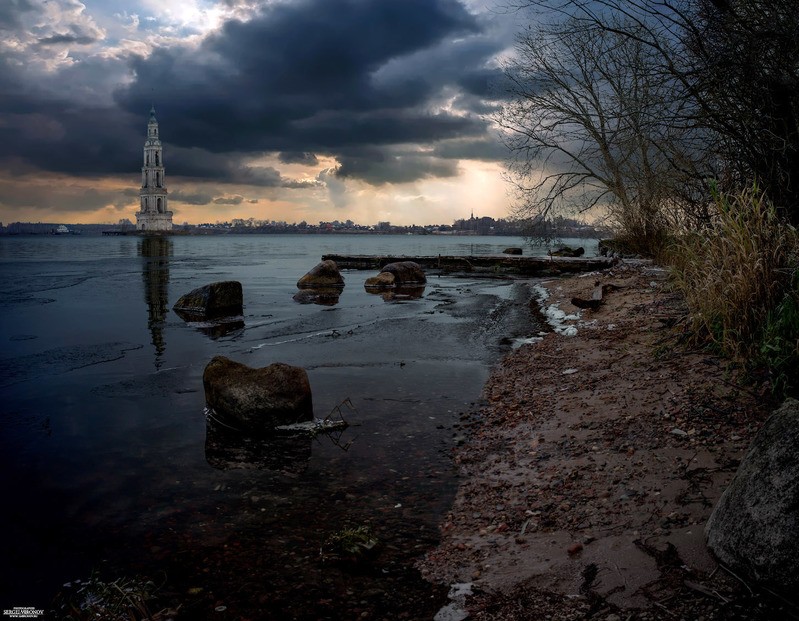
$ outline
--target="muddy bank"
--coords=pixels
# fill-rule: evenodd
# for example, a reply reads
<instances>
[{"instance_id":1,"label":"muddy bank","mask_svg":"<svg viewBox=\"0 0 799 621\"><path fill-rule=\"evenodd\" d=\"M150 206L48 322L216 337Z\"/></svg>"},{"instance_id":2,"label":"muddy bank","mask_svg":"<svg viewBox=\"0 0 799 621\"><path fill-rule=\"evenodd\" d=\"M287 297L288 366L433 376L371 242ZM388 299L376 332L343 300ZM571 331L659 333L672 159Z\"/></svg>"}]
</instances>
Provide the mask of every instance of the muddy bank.
<instances>
[{"instance_id":1,"label":"muddy bank","mask_svg":"<svg viewBox=\"0 0 799 621\"><path fill-rule=\"evenodd\" d=\"M493 372L484 389L484 404L462 423L469 431L467 441L454 452L462 479L451 511L441 526L442 542L419 563L423 576L434 583L460 586L473 594L442 619L498 619L775 619L797 612L782 600L745 584L717 565L704 548L703 526L772 405L764 388L744 386L734 370L704 351L692 351L679 344L681 300L667 291L665 272L649 265L622 265L600 273L546 282L540 291L543 309L558 324L558 330L509 354ZM597 286L610 284L598 310L581 310L571 303L572 297L589 298Z\"/></svg>"}]
</instances>

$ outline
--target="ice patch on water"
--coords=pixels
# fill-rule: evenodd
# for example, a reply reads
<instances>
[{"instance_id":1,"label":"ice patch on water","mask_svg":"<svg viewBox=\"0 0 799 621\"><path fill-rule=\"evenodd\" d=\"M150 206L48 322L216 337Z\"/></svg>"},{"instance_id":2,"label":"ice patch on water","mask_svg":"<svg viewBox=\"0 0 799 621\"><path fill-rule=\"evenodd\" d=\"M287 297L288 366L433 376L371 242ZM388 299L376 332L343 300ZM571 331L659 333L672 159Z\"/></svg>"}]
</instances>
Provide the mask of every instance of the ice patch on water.
<instances>
[{"instance_id":1,"label":"ice patch on water","mask_svg":"<svg viewBox=\"0 0 799 621\"><path fill-rule=\"evenodd\" d=\"M130 351L141 349L143 345L123 342L112 342L81 345L63 346L32 354L0 359L0 387L8 386L21 382L44 377L48 377L67 373L91 366L120 360Z\"/></svg>"}]
</instances>

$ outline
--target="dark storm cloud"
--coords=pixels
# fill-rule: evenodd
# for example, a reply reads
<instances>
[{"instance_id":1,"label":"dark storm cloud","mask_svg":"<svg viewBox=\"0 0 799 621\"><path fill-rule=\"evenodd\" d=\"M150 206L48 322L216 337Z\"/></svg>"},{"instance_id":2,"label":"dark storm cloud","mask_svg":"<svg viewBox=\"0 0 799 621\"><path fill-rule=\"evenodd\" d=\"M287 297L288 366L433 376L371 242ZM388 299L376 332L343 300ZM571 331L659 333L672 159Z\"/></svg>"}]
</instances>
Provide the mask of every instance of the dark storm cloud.
<instances>
[{"instance_id":1,"label":"dark storm cloud","mask_svg":"<svg viewBox=\"0 0 799 621\"><path fill-rule=\"evenodd\" d=\"M167 174L268 187L301 188L320 183L287 179L275 168L248 166L251 157L275 151L282 163L318 165L317 155L334 156L341 164L338 174L376 184L456 174L456 164L445 157L397 152L405 144L434 145L454 140L470 140L478 146L487 135L487 121L479 115L490 110L497 91L491 85L498 75L489 62L505 43L485 33L484 18L470 14L458 0L302 0L268 5L248 22L231 20L196 47L188 44L157 48L147 57L88 57L49 73L32 75L20 63L0 62L0 162L18 159L44 170L87 176L110 173L135 174L140 163L148 109L155 103L164 142ZM39 35L38 49L55 53L64 46L93 42L101 35L89 26L69 22L66 26ZM34 9L29 0L0 1L0 25L19 26L21 14ZM127 71L134 80L113 91ZM459 109L454 111L444 105L454 95ZM359 155L367 151L374 156L371 163Z\"/></svg>"},{"instance_id":2,"label":"dark storm cloud","mask_svg":"<svg viewBox=\"0 0 799 621\"><path fill-rule=\"evenodd\" d=\"M295 163L310 166L316 166L318 163L318 158L314 153L289 151L283 151L278 154L278 157L281 162L290 164Z\"/></svg>"},{"instance_id":3,"label":"dark storm cloud","mask_svg":"<svg viewBox=\"0 0 799 621\"><path fill-rule=\"evenodd\" d=\"M200 192L187 192L180 190L175 190L169 192L169 200L192 205L206 205L211 203L214 199L213 193L211 194Z\"/></svg>"},{"instance_id":4,"label":"dark storm cloud","mask_svg":"<svg viewBox=\"0 0 799 621\"><path fill-rule=\"evenodd\" d=\"M238 205L245 201L244 196L238 195L230 197L218 197L213 200L213 204L224 205Z\"/></svg>"},{"instance_id":5,"label":"dark storm cloud","mask_svg":"<svg viewBox=\"0 0 799 621\"><path fill-rule=\"evenodd\" d=\"M143 136L141 121L109 108L77 108L68 101L58 100L32 99L29 105L25 94L16 94L9 97L0 96L0 106L5 117L11 121L0 125L0 159L16 157L25 159L46 170L78 175L89 175L101 173L130 173L132 166L140 165Z\"/></svg>"},{"instance_id":6,"label":"dark storm cloud","mask_svg":"<svg viewBox=\"0 0 799 621\"><path fill-rule=\"evenodd\" d=\"M494 100L507 98L511 85L501 68L481 68L476 70L465 73L458 79L458 84L466 93L486 99Z\"/></svg>"},{"instance_id":7,"label":"dark storm cloud","mask_svg":"<svg viewBox=\"0 0 799 621\"><path fill-rule=\"evenodd\" d=\"M387 183L402 183L430 177L452 177L458 174L457 161L438 159L427 154L415 153L389 153L378 150L371 149L358 153L353 153L339 156L340 165L336 172L336 176L340 178L354 177L364 179L376 185Z\"/></svg>"},{"instance_id":8,"label":"dark storm cloud","mask_svg":"<svg viewBox=\"0 0 799 621\"><path fill-rule=\"evenodd\" d=\"M276 168L269 166L254 166L241 163L242 154L231 154L213 153L197 148L189 149L172 148L165 150L164 161L168 177L186 177L225 182L276 188L301 188L319 185L313 182L298 181L285 177Z\"/></svg>"},{"instance_id":9,"label":"dark storm cloud","mask_svg":"<svg viewBox=\"0 0 799 621\"><path fill-rule=\"evenodd\" d=\"M120 196L126 196L124 189L120 188L98 190L98 189L74 187L68 183L58 182L48 185L39 183L37 179L23 177L11 179L0 179L0 205L16 209L26 208L49 209L90 212L110 205L120 210L129 206L130 198L120 200Z\"/></svg>"},{"instance_id":10,"label":"dark storm cloud","mask_svg":"<svg viewBox=\"0 0 799 621\"><path fill-rule=\"evenodd\" d=\"M373 83L372 73L394 58L433 46L445 38L477 31L477 21L455 0L407 0L401 3L359 0L321 0L275 5L250 22L229 21L218 34L207 39L198 52L183 49L157 50L148 58L133 62L138 81L118 97L129 111L142 110L155 91L168 102L170 115L178 122L172 127L172 139L183 146L200 146L212 150L296 150L297 146L318 146L330 151L341 145L395 142L399 139L419 139L419 131L431 128L424 107L431 89L425 82L403 83L401 90ZM441 116L441 130L449 133L458 129ZM207 90L198 90L198 84L207 85Z\"/></svg>"},{"instance_id":11,"label":"dark storm cloud","mask_svg":"<svg viewBox=\"0 0 799 621\"><path fill-rule=\"evenodd\" d=\"M35 7L27 0L3 0L0 4L0 29L5 29L12 30L21 26L20 15L23 13L33 11Z\"/></svg>"},{"instance_id":12,"label":"dark storm cloud","mask_svg":"<svg viewBox=\"0 0 799 621\"><path fill-rule=\"evenodd\" d=\"M493 137L489 136L483 139L478 139L454 140L442 142L435 147L432 154L437 157L449 159L465 159L489 161L501 161L508 158L508 150L498 137Z\"/></svg>"},{"instance_id":13,"label":"dark storm cloud","mask_svg":"<svg viewBox=\"0 0 799 621\"><path fill-rule=\"evenodd\" d=\"M117 94L119 103L132 113L147 107L152 92L158 93L159 106L169 117L169 140L183 147L196 147L216 153L279 151L282 162L313 164L306 154L322 153L339 157L349 149L429 142L456 137L475 137L486 133L486 121L478 117L433 111L435 99L445 85L457 86L475 68L464 69L464 63L484 63L499 47L480 38L480 22L455 0L408 0L388 3L377 0L309 0L271 6L249 22L230 21L197 50L163 48L133 62L137 82ZM453 170L442 162L425 171L423 166L407 166L403 172L377 174L378 163L368 166L341 160L343 173L379 183L392 176L405 179L415 167L419 178ZM437 56L437 61L422 68L427 53ZM404 59L410 59L413 71L402 71ZM473 47L453 40L476 38ZM460 55L442 50L456 44ZM395 158L384 157L385 166L396 164ZM471 87L486 90L482 82Z\"/></svg>"},{"instance_id":14,"label":"dark storm cloud","mask_svg":"<svg viewBox=\"0 0 799 621\"><path fill-rule=\"evenodd\" d=\"M47 37L39 38L37 42L41 45L76 44L88 45L99 40L99 33L95 32L89 32L79 25L74 24L70 26L70 32L66 33L58 33Z\"/></svg>"}]
</instances>

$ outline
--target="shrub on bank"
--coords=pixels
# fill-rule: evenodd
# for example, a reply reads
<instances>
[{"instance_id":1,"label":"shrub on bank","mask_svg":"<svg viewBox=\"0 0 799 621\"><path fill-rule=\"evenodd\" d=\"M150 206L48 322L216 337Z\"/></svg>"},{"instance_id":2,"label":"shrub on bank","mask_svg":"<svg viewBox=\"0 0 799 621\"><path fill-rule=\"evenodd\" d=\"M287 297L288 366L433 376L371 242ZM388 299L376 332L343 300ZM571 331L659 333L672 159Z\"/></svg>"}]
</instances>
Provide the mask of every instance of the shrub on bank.
<instances>
[{"instance_id":1,"label":"shrub on bank","mask_svg":"<svg viewBox=\"0 0 799 621\"><path fill-rule=\"evenodd\" d=\"M673 281L684 296L689 309L692 331L697 338L712 343L723 353L741 361L751 368L760 367L768 370L774 390L779 393L793 392L798 389L795 371L799 366L799 237L798 230L781 219L757 186L735 194L714 194L716 212L713 225L702 231L691 233L673 242L666 256L672 270Z\"/></svg>"}]
</instances>

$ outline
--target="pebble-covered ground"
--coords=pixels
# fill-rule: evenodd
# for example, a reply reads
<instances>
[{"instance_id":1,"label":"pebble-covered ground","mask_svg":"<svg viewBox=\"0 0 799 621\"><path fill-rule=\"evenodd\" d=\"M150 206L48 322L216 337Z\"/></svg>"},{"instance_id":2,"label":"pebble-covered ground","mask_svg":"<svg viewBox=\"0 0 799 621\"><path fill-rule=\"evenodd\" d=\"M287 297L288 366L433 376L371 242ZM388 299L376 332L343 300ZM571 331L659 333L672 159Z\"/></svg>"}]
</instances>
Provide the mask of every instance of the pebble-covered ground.
<instances>
[{"instance_id":1,"label":"pebble-covered ground","mask_svg":"<svg viewBox=\"0 0 799 621\"><path fill-rule=\"evenodd\" d=\"M540 341L517 348L497 367L484 389L484 404L461 422L467 440L454 453L462 478L453 508L441 526L442 542L418 564L423 575L432 582L453 585L453 604L436 619L513 619L689 620L799 618L799 609L781 596L758 588L717 564L705 548L703 529L714 505L734 473L749 444L772 407L768 385L747 383L729 363L687 343L681 322L686 314L678 296L670 292L664 270L639 263L623 264L603 272L547 282L540 292L544 313L556 322L556 329ZM595 288L608 284L598 310L580 310L571 303L572 297L590 299Z\"/></svg>"}]
</instances>

